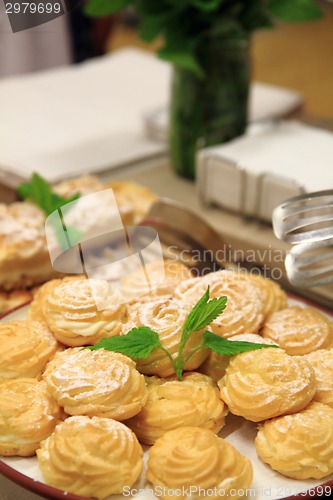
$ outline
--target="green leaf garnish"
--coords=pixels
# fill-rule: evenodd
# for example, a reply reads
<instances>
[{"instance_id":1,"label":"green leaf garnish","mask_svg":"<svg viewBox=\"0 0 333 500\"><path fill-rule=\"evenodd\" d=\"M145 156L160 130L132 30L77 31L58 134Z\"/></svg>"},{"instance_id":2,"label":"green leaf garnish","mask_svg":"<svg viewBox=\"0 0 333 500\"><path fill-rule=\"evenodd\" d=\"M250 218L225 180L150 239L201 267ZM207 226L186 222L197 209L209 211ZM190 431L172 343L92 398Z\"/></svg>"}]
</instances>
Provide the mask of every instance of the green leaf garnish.
<instances>
[{"instance_id":1,"label":"green leaf garnish","mask_svg":"<svg viewBox=\"0 0 333 500\"><path fill-rule=\"evenodd\" d=\"M52 225L57 239L61 249L66 250L72 247L78 243L82 236L82 231L65 225L62 212L66 212L65 208L60 212L60 208L64 207L70 203L76 200L81 196L77 193L68 198L60 196L52 191L51 185L37 173L33 173L30 182L23 183L18 186L17 192L21 198L33 201L36 205L42 209L47 217L57 210L60 217L53 220Z\"/></svg>"},{"instance_id":2,"label":"green leaf garnish","mask_svg":"<svg viewBox=\"0 0 333 500\"><path fill-rule=\"evenodd\" d=\"M80 197L79 192L68 198L62 197L53 192L50 184L37 173L33 173L30 182L20 184L17 189L17 193L24 199L29 199L32 201L44 211L47 216L69 203L76 200Z\"/></svg>"},{"instance_id":3,"label":"green leaf garnish","mask_svg":"<svg viewBox=\"0 0 333 500\"><path fill-rule=\"evenodd\" d=\"M185 320L180 342L177 359L175 360L168 350L164 348L160 342L158 334L146 326L134 328L126 334L118 337L104 338L94 345L85 347L91 350L104 349L119 352L135 359L146 359L154 349L160 349L168 356L175 371L178 380L182 380L182 374L187 362L194 354L202 349L210 349L219 354L229 356L233 356L240 353L263 348L273 347L277 348L279 346L273 345L229 340L221 337L207 330L203 336L203 343L192 350L184 360L183 352L185 345L191 334L206 327L218 316L222 313L226 306L227 297L223 296L209 300L209 286L203 297L199 300Z\"/></svg>"},{"instance_id":4,"label":"green leaf garnish","mask_svg":"<svg viewBox=\"0 0 333 500\"><path fill-rule=\"evenodd\" d=\"M158 334L148 327L142 326L144 327L134 328L125 335L101 339L100 341L93 346L86 346L91 350L103 349L124 354L137 359L144 359L148 357L153 350L161 346Z\"/></svg>"},{"instance_id":5,"label":"green leaf garnish","mask_svg":"<svg viewBox=\"0 0 333 500\"><path fill-rule=\"evenodd\" d=\"M225 338L219 336L209 331L206 331L203 336L204 340L204 347L208 348L220 355L230 356L234 356L241 353L264 348L276 348L280 347L276 345L256 343L244 341L229 340Z\"/></svg>"},{"instance_id":6,"label":"green leaf garnish","mask_svg":"<svg viewBox=\"0 0 333 500\"><path fill-rule=\"evenodd\" d=\"M208 285L206 292L193 308L186 320L183 328L182 337L187 339L190 334L196 331L204 328L217 318L224 310L226 308L227 298L226 296L222 296L218 298L209 299L209 287Z\"/></svg>"}]
</instances>

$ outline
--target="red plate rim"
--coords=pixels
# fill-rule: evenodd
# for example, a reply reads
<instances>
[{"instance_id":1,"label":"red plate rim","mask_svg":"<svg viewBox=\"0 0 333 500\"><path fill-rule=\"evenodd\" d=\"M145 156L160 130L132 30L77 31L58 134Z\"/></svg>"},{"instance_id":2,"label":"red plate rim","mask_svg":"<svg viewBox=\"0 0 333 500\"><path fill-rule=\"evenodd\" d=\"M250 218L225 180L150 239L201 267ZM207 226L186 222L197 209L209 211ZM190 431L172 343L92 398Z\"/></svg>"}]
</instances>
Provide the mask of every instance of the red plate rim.
<instances>
[{"instance_id":1,"label":"red plate rim","mask_svg":"<svg viewBox=\"0 0 333 500\"><path fill-rule=\"evenodd\" d=\"M0 473L15 483L22 487L47 499L54 500L86 500L90 497L84 497L60 490L39 481L37 481L28 476L27 476L6 464L0 459ZM296 498L301 498L308 500L320 497L324 497L329 495L324 494L323 489L326 487L331 488L330 493L333 493L333 478L327 482L319 485L296 495L281 498L280 500L286 500ZM318 306L309 300L288 293L289 297L297 300L321 310L333 318L333 312L321 306ZM0 315L0 319L1 319L24 307L30 303L30 301L18 306Z\"/></svg>"}]
</instances>

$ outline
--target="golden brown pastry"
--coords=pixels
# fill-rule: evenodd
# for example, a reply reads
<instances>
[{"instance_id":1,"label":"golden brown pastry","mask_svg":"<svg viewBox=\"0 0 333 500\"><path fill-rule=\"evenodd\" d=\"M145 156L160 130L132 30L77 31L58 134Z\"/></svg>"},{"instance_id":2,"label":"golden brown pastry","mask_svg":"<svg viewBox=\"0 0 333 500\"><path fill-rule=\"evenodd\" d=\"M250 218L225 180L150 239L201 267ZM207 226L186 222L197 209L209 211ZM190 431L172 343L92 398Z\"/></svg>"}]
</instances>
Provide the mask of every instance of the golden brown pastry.
<instances>
[{"instance_id":1,"label":"golden brown pastry","mask_svg":"<svg viewBox=\"0 0 333 500\"><path fill-rule=\"evenodd\" d=\"M49 393L45 383L32 378L22 378L14 380L8 381L1 383L0 398L0 455L9 456L32 456L42 440L47 438L53 431L57 423L63 417L63 412Z\"/></svg>"},{"instance_id":2,"label":"golden brown pastry","mask_svg":"<svg viewBox=\"0 0 333 500\"><path fill-rule=\"evenodd\" d=\"M323 350L321 349L308 354L304 357L309 361L315 372L316 382L316 391L313 400L331 406L333 409L333 349Z\"/></svg>"},{"instance_id":3,"label":"golden brown pastry","mask_svg":"<svg viewBox=\"0 0 333 500\"><path fill-rule=\"evenodd\" d=\"M126 210L133 213L133 218L130 224L138 224L146 216L154 202L158 200L157 195L147 188L141 185L131 182L117 181L113 181L106 184L106 187L113 189L114 195L121 213Z\"/></svg>"},{"instance_id":4,"label":"golden brown pastry","mask_svg":"<svg viewBox=\"0 0 333 500\"><path fill-rule=\"evenodd\" d=\"M28 303L32 300L33 296L32 292L24 289L19 289L13 291L9 293L0 291L0 314L3 314Z\"/></svg>"},{"instance_id":5,"label":"golden brown pastry","mask_svg":"<svg viewBox=\"0 0 333 500\"><path fill-rule=\"evenodd\" d=\"M216 383L225 375L225 371L228 365L231 358L228 356L219 355L215 352L211 351L209 355L203 363L198 369L198 371L211 377ZM257 334L252 334L241 334L233 336L228 340L235 341L242 341L255 343L270 344L275 344L272 340L263 338Z\"/></svg>"},{"instance_id":6,"label":"golden brown pastry","mask_svg":"<svg viewBox=\"0 0 333 500\"><path fill-rule=\"evenodd\" d=\"M41 375L47 363L54 355L57 349L58 343L47 327L45 323L23 320L0 324L0 342L1 346L0 353L0 383L10 379L25 377L40 378Z\"/></svg>"},{"instance_id":7,"label":"golden brown pastry","mask_svg":"<svg viewBox=\"0 0 333 500\"><path fill-rule=\"evenodd\" d=\"M108 417L117 420L124 420L130 418L140 411L147 399L147 391L144 378L135 368L135 363L129 358L121 354L102 349L94 351L88 349L70 348L62 352L57 353L53 360L48 364L43 376L52 395L69 415L82 415Z\"/></svg>"},{"instance_id":8,"label":"golden brown pastry","mask_svg":"<svg viewBox=\"0 0 333 500\"><path fill-rule=\"evenodd\" d=\"M209 377L199 373L191 372L183 374L183 380L179 381L174 377L162 379L155 376L146 378L148 393L148 399L142 410L135 416L125 422L135 433L138 438L142 443L151 445L167 431L181 427L194 425L200 427L211 429L214 433L218 433L224 425L227 409L219 397L219 392L216 386Z\"/></svg>"},{"instance_id":9,"label":"golden brown pastry","mask_svg":"<svg viewBox=\"0 0 333 500\"><path fill-rule=\"evenodd\" d=\"M48 484L61 490L85 497L103 499L112 494L122 494L125 487L130 488L140 476L143 466L143 452L141 447L132 431L119 422L106 418L77 416L69 418L57 426L53 434L43 442L37 452L38 461L43 475Z\"/></svg>"},{"instance_id":10,"label":"golden brown pastry","mask_svg":"<svg viewBox=\"0 0 333 500\"><path fill-rule=\"evenodd\" d=\"M251 462L226 441L218 437L210 430L197 427L183 427L168 432L156 441L155 445L150 449L147 472L147 478L161 494L162 498L170 500L175 496L170 492L180 491L176 498L196 500L202 498L205 490L210 498L217 499L222 497L239 499L241 492L246 495L246 489L251 485L253 474Z\"/></svg>"},{"instance_id":11,"label":"golden brown pastry","mask_svg":"<svg viewBox=\"0 0 333 500\"><path fill-rule=\"evenodd\" d=\"M86 175L81 177L63 181L53 186L53 191L59 195L66 198L71 197L78 193L82 195L90 194L104 189L104 185L96 176L90 175Z\"/></svg>"},{"instance_id":12,"label":"golden brown pastry","mask_svg":"<svg viewBox=\"0 0 333 500\"><path fill-rule=\"evenodd\" d=\"M226 374L218 383L222 400L227 404L231 413L242 416L247 419L255 422L299 411L309 404L315 394L316 386L314 371L309 362L302 357L290 356L281 349L275 348L266 348L239 354L232 358L226 370Z\"/></svg>"},{"instance_id":13,"label":"golden brown pastry","mask_svg":"<svg viewBox=\"0 0 333 500\"><path fill-rule=\"evenodd\" d=\"M326 317L318 311L310 307L302 308L297 306L284 309L273 314L268 318L263 328L262 333L263 337L271 339L277 343L290 355L303 355L319 349L328 348L333 346L333 323Z\"/></svg>"},{"instance_id":14,"label":"golden brown pastry","mask_svg":"<svg viewBox=\"0 0 333 500\"><path fill-rule=\"evenodd\" d=\"M39 288L35 294L32 301L29 306L28 313L28 319L34 321L39 321L46 322L46 318L44 312L44 306L46 298L52 289L54 288L62 282L62 279L59 278L48 281L41 286Z\"/></svg>"},{"instance_id":15,"label":"golden brown pastry","mask_svg":"<svg viewBox=\"0 0 333 500\"><path fill-rule=\"evenodd\" d=\"M212 331L216 334L225 337L229 337L243 333L257 333L263 320L263 307L262 294L254 284L249 280L239 279L237 273L230 271L218 271L220 272L211 273L201 278L192 278L181 283L175 290L174 297L179 300L189 303L193 306L204 294L208 286L210 287L210 298L215 298L223 296L227 296L227 306L223 313L214 320L211 324Z\"/></svg>"},{"instance_id":16,"label":"golden brown pastry","mask_svg":"<svg viewBox=\"0 0 333 500\"><path fill-rule=\"evenodd\" d=\"M176 300L160 300L152 302L143 303L134 316L127 328L134 327L147 326L159 334L159 339L163 347L169 351L174 360L177 358L183 326L186 319L191 310L191 306ZM137 359L137 369L142 373L148 375L157 375L161 377L167 377L175 373L172 363L165 353L160 349L154 349L147 359ZM193 333L189 338L183 351L183 360L197 347L202 344L204 329ZM194 370L204 361L208 354L208 349L203 349L194 354L185 365L185 369L189 371Z\"/></svg>"},{"instance_id":17,"label":"golden brown pastry","mask_svg":"<svg viewBox=\"0 0 333 500\"><path fill-rule=\"evenodd\" d=\"M0 204L0 289L7 291L17 288L22 288L31 286L56 276L56 273L51 265L49 254L47 249L44 228L44 223L45 217L43 211L38 208L31 203L25 202L16 202L9 205Z\"/></svg>"},{"instance_id":18,"label":"golden brown pastry","mask_svg":"<svg viewBox=\"0 0 333 500\"><path fill-rule=\"evenodd\" d=\"M120 282L120 291L127 300L131 302L147 302L154 300L171 298L175 287L184 280L191 278L192 274L188 267L180 262L174 261L157 261L147 264L144 269L143 267L125 276Z\"/></svg>"},{"instance_id":19,"label":"golden brown pastry","mask_svg":"<svg viewBox=\"0 0 333 500\"><path fill-rule=\"evenodd\" d=\"M264 320L270 315L275 312L283 309L288 306L288 296L276 282L271 279L268 279L260 275L247 272L242 272L237 274L240 279L248 279L258 288L262 295Z\"/></svg>"},{"instance_id":20,"label":"golden brown pastry","mask_svg":"<svg viewBox=\"0 0 333 500\"><path fill-rule=\"evenodd\" d=\"M294 479L303 480L311 478L321 479L333 473L333 408L317 402L313 402L300 412L272 419L265 422L260 426L255 442L257 452L260 458L281 474Z\"/></svg>"},{"instance_id":21,"label":"golden brown pastry","mask_svg":"<svg viewBox=\"0 0 333 500\"><path fill-rule=\"evenodd\" d=\"M102 338L114 336L120 334L124 322L127 318L127 310L126 305L122 303L121 299L110 283L105 281L86 279L66 278L54 287L50 284L44 291L46 297L42 299L45 319L50 329L58 340L68 346L80 346L94 344ZM103 306L103 310L99 310L98 306Z\"/></svg>"}]
</instances>

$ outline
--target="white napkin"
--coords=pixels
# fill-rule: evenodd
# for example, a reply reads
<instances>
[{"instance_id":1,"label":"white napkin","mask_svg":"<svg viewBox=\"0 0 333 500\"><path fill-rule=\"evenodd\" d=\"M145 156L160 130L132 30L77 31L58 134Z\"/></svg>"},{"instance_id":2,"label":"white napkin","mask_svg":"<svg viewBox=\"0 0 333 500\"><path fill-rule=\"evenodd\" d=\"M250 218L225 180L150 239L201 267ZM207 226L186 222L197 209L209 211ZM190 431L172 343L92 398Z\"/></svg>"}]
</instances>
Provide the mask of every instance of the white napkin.
<instances>
[{"instance_id":1,"label":"white napkin","mask_svg":"<svg viewBox=\"0 0 333 500\"><path fill-rule=\"evenodd\" d=\"M142 50L128 48L78 65L0 80L1 119L0 124L0 182L14 187L20 182L30 177L32 171L37 171L51 182L86 173L101 172L167 152L166 144L152 140L144 132L144 116L150 115L150 110L159 109L168 102L171 68L169 64ZM301 98L299 94L256 83L252 86L251 119L261 119L274 116L301 104ZM163 127L166 135L167 122Z\"/></svg>"},{"instance_id":2,"label":"white napkin","mask_svg":"<svg viewBox=\"0 0 333 500\"><path fill-rule=\"evenodd\" d=\"M198 169L198 183L201 194L205 201L214 203L223 207L242 212L247 215L254 215L270 221L273 208L286 198L305 192L316 191L333 188L333 133L328 131L308 126L296 121L282 121L278 123L267 125L253 125L249 127L247 134L226 144L205 149L199 154Z\"/></svg>"},{"instance_id":3,"label":"white napkin","mask_svg":"<svg viewBox=\"0 0 333 500\"><path fill-rule=\"evenodd\" d=\"M145 136L142 125L143 112L165 101L168 91L170 69L168 65L149 53L134 49L124 49L111 54L74 66L0 80L1 119L0 124L0 181L13 186L30 176L33 171L37 171L51 182L88 172L97 172L165 152L166 146L155 142Z\"/></svg>"}]
</instances>

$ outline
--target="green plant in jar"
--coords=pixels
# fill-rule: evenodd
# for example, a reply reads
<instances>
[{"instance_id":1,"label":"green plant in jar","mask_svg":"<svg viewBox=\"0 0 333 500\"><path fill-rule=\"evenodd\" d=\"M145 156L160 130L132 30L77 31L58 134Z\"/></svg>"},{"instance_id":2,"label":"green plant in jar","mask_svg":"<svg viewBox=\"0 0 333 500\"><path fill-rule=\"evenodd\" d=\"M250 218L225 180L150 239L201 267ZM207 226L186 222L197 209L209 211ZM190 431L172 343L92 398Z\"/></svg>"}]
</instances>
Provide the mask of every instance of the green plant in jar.
<instances>
[{"instance_id":1,"label":"green plant in jar","mask_svg":"<svg viewBox=\"0 0 333 500\"><path fill-rule=\"evenodd\" d=\"M140 18L139 36L145 41L150 42L161 36L164 43L158 52L159 57L172 63L173 69L170 104L169 141L172 165L179 174L189 178L195 178L195 165L196 151L198 147L222 143L240 135L246 130L250 76L249 45L251 34L257 29L272 27L276 20L291 22L312 20L321 17L321 11L315 0L89 0L85 11L92 16L101 16L114 13L129 6L134 7Z\"/></svg>"}]
</instances>

